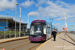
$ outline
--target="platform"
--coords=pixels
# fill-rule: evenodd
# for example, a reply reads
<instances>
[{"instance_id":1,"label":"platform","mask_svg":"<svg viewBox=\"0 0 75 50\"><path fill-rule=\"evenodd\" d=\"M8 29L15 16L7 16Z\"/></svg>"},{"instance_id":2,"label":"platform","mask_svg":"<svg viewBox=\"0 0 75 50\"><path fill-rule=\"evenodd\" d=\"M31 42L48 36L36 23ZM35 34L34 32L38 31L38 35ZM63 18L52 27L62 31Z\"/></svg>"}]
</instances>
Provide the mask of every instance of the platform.
<instances>
[{"instance_id":1,"label":"platform","mask_svg":"<svg viewBox=\"0 0 75 50\"><path fill-rule=\"evenodd\" d=\"M26 36L22 37L18 37L14 38L16 37L12 38L2 39L0 39L0 43L7 42L7 41L11 41L21 39L28 38L30 36Z\"/></svg>"},{"instance_id":2,"label":"platform","mask_svg":"<svg viewBox=\"0 0 75 50\"><path fill-rule=\"evenodd\" d=\"M52 41L54 40L52 39L49 40L38 48L35 50L75 50L75 42L71 40L68 36L64 37L64 33L62 33L58 35L57 34L56 41Z\"/></svg>"}]
</instances>

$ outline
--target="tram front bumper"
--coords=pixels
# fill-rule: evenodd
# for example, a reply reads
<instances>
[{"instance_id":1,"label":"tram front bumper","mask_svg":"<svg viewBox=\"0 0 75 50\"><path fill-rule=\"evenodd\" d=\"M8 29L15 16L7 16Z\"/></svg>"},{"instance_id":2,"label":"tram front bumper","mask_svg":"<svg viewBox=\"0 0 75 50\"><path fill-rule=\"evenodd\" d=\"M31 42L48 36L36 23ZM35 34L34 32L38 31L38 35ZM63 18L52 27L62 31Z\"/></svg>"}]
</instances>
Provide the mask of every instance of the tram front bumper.
<instances>
[{"instance_id":1,"label":"tram front bumper","mask_svg":"<svg viewBox=\"0 0 75 50\"><path fill-rule=\"evenodd\" d=\"M29 40L32 41L45 41L46 40L46 36L42 36L44 37L29 37Z\"/></svg>"}]
</instances>

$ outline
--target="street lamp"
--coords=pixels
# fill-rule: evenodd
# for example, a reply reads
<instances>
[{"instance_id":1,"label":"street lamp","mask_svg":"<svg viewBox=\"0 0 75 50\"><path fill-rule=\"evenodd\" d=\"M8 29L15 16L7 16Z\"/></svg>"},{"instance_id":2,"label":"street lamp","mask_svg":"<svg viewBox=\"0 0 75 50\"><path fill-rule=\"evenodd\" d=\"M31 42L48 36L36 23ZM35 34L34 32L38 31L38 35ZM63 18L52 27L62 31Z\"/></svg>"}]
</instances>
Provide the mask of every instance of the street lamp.
<instances>
[{"instance_id":1,"label":"street lamp","mask_svg":"<svg viewBox=\"0 0 75 50\"><path fill-rule=\"evenodd\" d=\"M16 37L16 21L17 11L17 7L18 3L16 4L15 15L15 39Z\"/></svg>"}]
</instances>

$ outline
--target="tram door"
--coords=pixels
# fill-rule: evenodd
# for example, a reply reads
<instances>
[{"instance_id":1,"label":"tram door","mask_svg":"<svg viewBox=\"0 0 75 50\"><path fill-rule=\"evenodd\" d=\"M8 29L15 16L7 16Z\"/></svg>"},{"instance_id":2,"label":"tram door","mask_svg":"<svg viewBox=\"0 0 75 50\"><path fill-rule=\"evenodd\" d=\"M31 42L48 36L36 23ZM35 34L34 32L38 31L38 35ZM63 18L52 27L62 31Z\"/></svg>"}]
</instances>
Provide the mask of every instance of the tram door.
<instances>
[{"instance_id":1,"label":"tram door","mask_svg":"<svg viewBox=\"0 0 75 50\"><path fill-rule=\"evenodd\" d=\"M46 30L47 30L46 36L46 40L48 40L50 37L50 27L48 25Z\"/></svg>"}]
</instances>

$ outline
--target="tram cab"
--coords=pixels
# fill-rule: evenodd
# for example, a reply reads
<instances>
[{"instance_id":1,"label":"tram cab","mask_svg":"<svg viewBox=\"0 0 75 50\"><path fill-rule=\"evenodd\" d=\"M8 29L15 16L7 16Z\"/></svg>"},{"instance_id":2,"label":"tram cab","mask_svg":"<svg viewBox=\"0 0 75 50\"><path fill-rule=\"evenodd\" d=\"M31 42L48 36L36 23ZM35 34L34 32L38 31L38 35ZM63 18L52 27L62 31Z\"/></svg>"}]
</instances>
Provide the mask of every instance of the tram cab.
<instances>
[{"instance_id":1,"label":"tram cab","mask_svg":"<svg viewBox=\"0 0 75 50\"><path fill-rule=\"evenodd\" d=\"M46 39L46 23L45 22L37 21L39 22L35 22L31 23L30 31L29 40L32 41L45 41Z\"/></svg>"}]
</instances>

